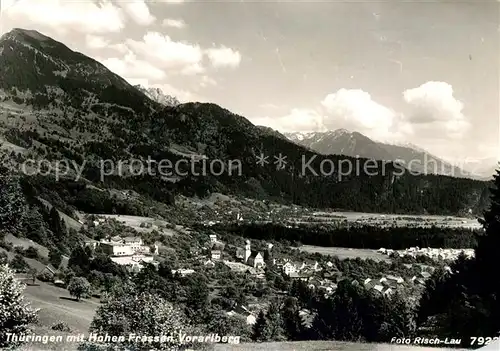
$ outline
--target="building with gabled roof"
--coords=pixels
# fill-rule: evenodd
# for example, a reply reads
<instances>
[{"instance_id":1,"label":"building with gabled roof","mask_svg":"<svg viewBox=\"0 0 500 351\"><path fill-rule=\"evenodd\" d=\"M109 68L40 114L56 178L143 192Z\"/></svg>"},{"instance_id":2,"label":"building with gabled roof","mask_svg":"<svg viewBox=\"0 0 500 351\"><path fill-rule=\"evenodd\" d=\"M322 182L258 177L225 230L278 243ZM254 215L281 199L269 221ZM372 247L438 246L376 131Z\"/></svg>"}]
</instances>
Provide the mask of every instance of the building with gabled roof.
<instances>
[{"instance_id":1,"label":"building with gabled roof","mask_svg":"<svg viewBox=\"0 0 500 351\"><path fill-rule=\"evenodd\" d=\"M217 261L221 259L222 254L220 250L212 250L211 253L211 260L213 261Z\"/></svg>"},{"instance_id":2,"label":"building with gabled roof","mask_svg":"<svg viewBox=\"0 0 500 351\"><path fill-rule=\"evenodd\" d=\"M265 265L263 256L260 252L256 251L251 251L251 253L247 260L247 265L251 266L254 268L262 267Z\"/></svg>"}]
</instances>

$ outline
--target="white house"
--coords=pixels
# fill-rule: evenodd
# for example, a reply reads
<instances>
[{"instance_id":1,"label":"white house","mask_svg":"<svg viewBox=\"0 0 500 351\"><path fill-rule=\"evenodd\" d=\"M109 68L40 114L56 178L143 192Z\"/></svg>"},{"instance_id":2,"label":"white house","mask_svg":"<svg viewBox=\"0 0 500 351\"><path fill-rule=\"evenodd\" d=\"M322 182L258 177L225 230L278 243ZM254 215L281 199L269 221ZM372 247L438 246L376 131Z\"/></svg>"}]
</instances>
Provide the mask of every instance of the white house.
<instances>
[{"instance_id":1,"label":"white house","mask_svg":"<svg viewBox=\"0 0 500 351\"><path fill-rule=\"evenodd\" d=\"M293 273L297 272L296 266L289 262L288 262L283 265L283 270L284 274L288 275L289 276Z\"/></svg>"},{"instance_id":2,"label":"white house","mask_svg":"<svg viewBox=\"0 0 500 351\"><path fill-rule=\"evenodd\" d=\"M392 275L388 275L387 278L389 280L397 283L400 284L404 283L404 279L401 277L397 277Z\"/></svg>"},{"instance_id":3,"label":"white house","mask_svg":"<svg viewBox=\"0 0 500 351\"><path fill-rule=\"evenodd\" d=\"M247 314L246 321L247 325L254 325L256 322L256 318L253 314L249 314L248 316Z\"/></svg>"},{"instance_id":4,"label":"white house","mask_svg":"<svg viewBox=\"0 0 500 351\"><path fill-rule=\"evenodd\" d=\"M217 242L217 236L215 234L211 234L210 236L209 234L210 242L213 243Z\"/></svg>"},{"instance_id":5,"label":"white house","mask_svg":"<svg viewBox=\"0 0 500 351\"><path fill-rule=\"evenodd\" d=\"M133 251L131 246L127 244L118 242L101 242L99 246L101 247L103 253L104 253L109 256L128 256L133 255L134 251Z\"/></svg>"},{"instance_id":6,"label":"white house","mask_svg":"<svg viewBox=\"0 0 500 351\"><path fill-rule=\"evenodd\" d=\"M179 269L177 270L173 270L171 271L174 275L178 273L182 276L184 277L191 274L195 273L196 272L192 269Z\"/></svg>"},{"instance_id":7,"label":"white house","mask_svg":"<svg viewBox=\"0 0 500 351\"><path fill-rule=\"evenodd\" d=\"M252 251L247 261L247 265L252 266L250 267L257 268L262 267L265 265L263 256L260 252L254 251Z\"/></svg>"},{"instance_id":8,"label":"white house","mask_svg":"<svg viewBox=\"0 0 500 351\"><path fill-rule=\"evenodd\" d=\"M132 255L134 256L114 257L110 257L111 260L115 263L119 265L127 267L127 269L135 271L138 271L142 269L144 263L153 263L154 261L153 257L151 256L137 255Z\"/></svg>"},{"instance_id":9,"label":"white house","mask_svg":"<svg viewBox=\"0 0 500 351\"><path fill-rule=\"evenodd\" d=\"M143 244L141 237L128 237L124 238L118 237L114 237L107 240L102 240L99 245L104 253L110 256L127 256L139 253L142 254L150 254L148 253L157 254L158 252L158 246L156 245L153 246L153 250L148 246Z\"/></svg>"},{"instance_id":10,"label":"white house","mask_svg":"<svg viewBox=\"0 0 500 351\"><path fill-rule=\"evenodd\" d=\"M393 290L390 288L388 288L382 292L384 296L385 295L387 296L393 293Z\"/></svg>"},{"instance_id":11,"label":"white house","mask_svg":"<svg viewBox=\"0 0 500 351\"><path fill-rule=\"evenodd\" d=\"M221 259L221 251L219 250L212 250L211 253L211 259L212 261L216 261Z\"/></svg>"}]
</instances>

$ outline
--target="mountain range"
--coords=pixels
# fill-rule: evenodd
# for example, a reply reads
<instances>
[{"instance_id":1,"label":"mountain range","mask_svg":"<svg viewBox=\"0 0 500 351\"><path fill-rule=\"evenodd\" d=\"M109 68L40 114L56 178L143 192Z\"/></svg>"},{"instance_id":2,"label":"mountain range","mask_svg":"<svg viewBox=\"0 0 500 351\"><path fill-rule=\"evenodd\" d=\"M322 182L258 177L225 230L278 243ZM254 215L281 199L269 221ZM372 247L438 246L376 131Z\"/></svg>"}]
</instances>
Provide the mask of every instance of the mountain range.
<instances>
[{"instance_id":1,"label":"mountain range","mask_svg":"<svg viewBox=\"0 0 500 351\"><path fill-rule=\"evenodd\" d=\"M472 167L466 167L471 165L463 163L460 167L444 160L413 144L397 144L385 143L373 140L366 136L358 132L352 132L345 129L339 129L334 131L320 132L299 132L285 133L285 136L295 143L306 147L321 154L328 155L332 154L366 158L370 159L392 161L397 161L412 171L417 173L446 175L461 178L470 178L482 180L489 179L494 172L496 163L491 158L480 163L488 165L483 168L478 167L477 163Z\"/></svg>"},{"instance_id":2,"label":"mountain range","mask_svg":"<svg viewBox=\"0 0 500 351\"><path fill-rule=\"evenodd\" d=\"M318 151L311 150L321 144L321 140L308 146L298 145L275 131L253 125L249 120L215 104L194 102L182 104L165 102L160 92L133 86L98 62L36 31L16 28L0 37L0 136L10 148L7 154L8 163L18 166L25 159L48 160L67 160L83 165L81 179L68 183L55 183L48 189L51 199L57 198L61 206L83 207L91 200L93 204L116 201L111 197L88 200L88 192L95 188L113 190L133 190L145 197L173 205L177 194L203 197L215 192L258 199L293 203L316 208L332 208L364 212L421 213L448 214L480 213L488 204L488 182L433 175L411 175L394 163L380 161L398 156L397 149L373 143L361 134L337 132L339 154L363 154L363 158L358 159L343 155L321 155L328 152L328 142ZM133 169L124 175L115 172L103 178L102 160L117 162L130 159L159 161L166 160L179 166L174 177L148 173L133 174ZM202 163L190 164L195 158L214 161L218 164L239 163L241 172L236 175L226 170L219 175L215 171L207 172ZM75 187L88 189L85 200L76 198ZM368 161L367 157L377 159L375 166L370 162L370 174L362 171ZM47 188L48 179L44 178L38 186ZM279 157L286 161L278 165L274 162ZM360 166L353 172L352 165Z\"/></svg>"}]
</instances>

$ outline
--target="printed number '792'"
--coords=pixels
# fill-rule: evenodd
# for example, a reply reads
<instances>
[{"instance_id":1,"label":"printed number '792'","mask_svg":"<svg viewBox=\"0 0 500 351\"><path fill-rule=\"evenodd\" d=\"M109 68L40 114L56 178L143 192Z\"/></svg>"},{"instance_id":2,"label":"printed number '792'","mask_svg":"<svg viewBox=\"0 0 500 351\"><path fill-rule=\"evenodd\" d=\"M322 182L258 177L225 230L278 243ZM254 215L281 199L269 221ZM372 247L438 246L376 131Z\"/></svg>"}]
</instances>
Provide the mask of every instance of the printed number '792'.
<instances>
[{"instance_id":1,"label":"printed number '792'","mask_svg":"<svg viewBox=\"0 0 500 351\"><path fill-rule=\"evenodd\" d=\"M498 337L493 337L495 338L489 337L471 337L471 341L470 345L487 345L493 341L499 340L498 339Z\"/></svg>"}]
</instances>

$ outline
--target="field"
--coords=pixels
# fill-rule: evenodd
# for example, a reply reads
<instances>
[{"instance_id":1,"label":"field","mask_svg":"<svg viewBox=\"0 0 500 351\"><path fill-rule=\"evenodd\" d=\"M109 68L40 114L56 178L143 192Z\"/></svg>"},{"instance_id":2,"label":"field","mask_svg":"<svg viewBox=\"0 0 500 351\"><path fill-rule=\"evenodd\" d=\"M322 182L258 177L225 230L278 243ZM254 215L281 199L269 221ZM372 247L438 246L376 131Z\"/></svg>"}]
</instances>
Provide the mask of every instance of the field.
<instances>
[{"instance_id":1,"label":"field","mask_svg":"<svg viewBox=\"0 0 500 351\"><path fill-rule=\"evenodd\" d=\"M75 333L80 332L80 333L87 332L96 310L100 303L97 299L83 299L78 302L72 299L66 289L56 287L43 282L37 281L35 285L27 285L25 292L26 299L31 302L32 306L40 309L39 314L39 321L41 325L51 327L55 322L64 321ZM29 283L28 279L25 283Z\"/></svg>"},{"instance_id":2,"label":"field","mask_svg":"<svg viewBox=\"0 0 500 351\"><path fill-rule=\"evenodd\" d=\"M76 335L82 333L87 334L96 310L99 305L99 301L95 299L85 299L78 302L72 299L66 289L59 288L39 281L34 285L29 285L29 280L25 280L21 277L19 278L28 284L24 293L26 301L30 302L32 307L39 309L39 320L36 326L31 330L37 335L52 335L57 336L62 335L64 340L67 335ZM76 350L77 345L74 343L65 343L37 344L25 344L21 350ZM51 326L61 321L67 324L72 329L70 333L51 330Z\"/></svg>"},{"instance_id":3,"label":"field","mask_svg":"<svg viewBox=\"0 0 500 351\"><path fill-rule=\"evenodd\" d=\"M386 256L376 252L375 250L365 249L354 249L334 247L326 247L318 246L304 245L298 248L301 251L311 253L319 253L323 255L337 256L341 259L356 259L354 258L370 259L378 261L385 261L390 262L390 259Z\"/></svg>"},{"instance_id":4,"label":"field","mask_svg":"<svg viewBox=\"0 0 500 351\"><path fill-rule=\"evenodd\" d=\"M429 227L433 226L444 227L477 229L482 227L476 218L470 217L439 216L437 215L406 215L386 214L372 213L350 212L337 212L332 211L328 212L317 212L290 220L291 222L302 223L332 223L341 221L345 221L349 223L353 223L386 227L395 226L401 227L412 226Z\"/></svg>"},{"instance_id":5,"label":"field","mask_svg":"<svg viewBox=\"0 0 500 351\"><path fill-rule=\"evenodd\" d=\"M171 236L175 234L171 229L167 229L166 227L169 223L165 221L156 219L149 217L132 216L124 215L100 215L98 216L110 219L114 219L126 226L130 227L140 233L143 232L150 232L156 230L167 236ZM141 228L141 224L148 225L150 228L142 227Z\"/></svg>"}]
</instances>

